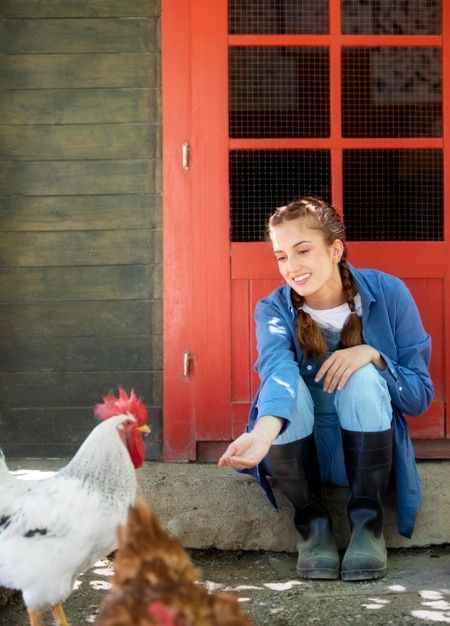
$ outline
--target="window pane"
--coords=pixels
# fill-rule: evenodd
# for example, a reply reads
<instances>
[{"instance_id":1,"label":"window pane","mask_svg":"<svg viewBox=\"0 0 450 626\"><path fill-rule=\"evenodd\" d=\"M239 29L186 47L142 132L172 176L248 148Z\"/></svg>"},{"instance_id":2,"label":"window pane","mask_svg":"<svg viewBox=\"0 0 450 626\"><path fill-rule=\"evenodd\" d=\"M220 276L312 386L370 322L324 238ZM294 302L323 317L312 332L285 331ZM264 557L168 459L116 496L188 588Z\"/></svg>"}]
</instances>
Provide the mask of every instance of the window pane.
<instances>
[{"instance_id":1,"label":"window pane","mask_svg":"<svg viewBox=\"0 0 450 626\"><path fill-rule=\"evenodd\" d=\"M441 0L341 0L342 22L342 33L347 34L383 34L406 35L424 35L441 34Z\"/></svg>"},{"instance_id":2,"label":"window pane","mask_svg":"<svg viewBox=\"0 0 450 626\"><path fill-rule=\"evenodd\" d=\"M328 0L229 0L229 34L321 34L328 33Z\"/></svg>"},{"instance_id":3,"label":"window pane","mask_svg":"<svg viewBox=\"0 0 450 626\"><path fill-rule=\"evenodd\" d=\"M443 172L442 151L432 150L344 150L343 161L344 212L348 240L397 240L417 241L428 240L441 240L443 236Z\"/></svg>"},{"instance_id":4,"label":"window pane","mask_svg":"<svg viewBox=\"0 0 450 626\"><path fill-rule=\"evenodd\" d=\"M330 156L328 151L288 150L230 151L230 193L231 215L231 241L259 241L264 239L264 229L266 221L276 208L302 195L315 195L330 201Z\"/></svg>"},{"instance_id":5,"label":"window pane","mask_svg":"<svg viewBox=\"0 0 450 626\"><path fill-rule=\"evenodd\" d=\"M378 48L342 48L342 76L343 86L342 99L343 137L429 137L442 135L442 88L441 51L437 48L388 47Z\"/></svg>"},{"instance_id":6,"label":"window pane","mask_svg":"<svg viewBox=\"0 0 450 626\"><path fill-rule=\"evenodd\" d=\"M329 53L327 48L303 47L231 47L229 51L230 137L329 137Z\"/></svg>"}]
</instances>

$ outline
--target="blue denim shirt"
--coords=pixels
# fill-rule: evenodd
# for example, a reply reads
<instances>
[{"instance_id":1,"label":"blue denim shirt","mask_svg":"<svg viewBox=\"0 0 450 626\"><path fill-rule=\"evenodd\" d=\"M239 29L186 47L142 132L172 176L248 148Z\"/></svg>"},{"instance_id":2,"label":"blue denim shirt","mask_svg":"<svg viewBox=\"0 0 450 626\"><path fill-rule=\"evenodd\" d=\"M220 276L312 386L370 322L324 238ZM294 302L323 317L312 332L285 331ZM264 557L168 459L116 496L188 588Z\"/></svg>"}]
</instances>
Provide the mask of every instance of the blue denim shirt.
<instances>
[{"instance_id":1,"label":"blue denim shirt","mask_svg":"<svg viewBox=\"0 0 450 626\"><path fill-rule=\"evenodd\" d=\"M393 411L394 444L393 461L395 475L398 529L400 534L410 537L413 532L416 516L421 504L421 487L407 425L404 415L419 416L428 408L433 397L433 387L428 368L431 349L431 339L424 329L415 303L407 287L400 279L376 270L358 269L349 266L362 302L363 342L379 350L388 367L380 373L386 381L390 393ZM255 311L258 357L255 367L259 374L261 383L251 407L247 431L252 429L257 418L264 415L272 415L290 420L296 401L296 393L299 376L307 375L307 367L315 360L308 361L302 351L296 336L295 327L297 314L292 304L290 287L285 284L257 303ZM276 506L276 502L262 465L247 471L260 481L272 503Z\"/></svg>"}]
</instances>

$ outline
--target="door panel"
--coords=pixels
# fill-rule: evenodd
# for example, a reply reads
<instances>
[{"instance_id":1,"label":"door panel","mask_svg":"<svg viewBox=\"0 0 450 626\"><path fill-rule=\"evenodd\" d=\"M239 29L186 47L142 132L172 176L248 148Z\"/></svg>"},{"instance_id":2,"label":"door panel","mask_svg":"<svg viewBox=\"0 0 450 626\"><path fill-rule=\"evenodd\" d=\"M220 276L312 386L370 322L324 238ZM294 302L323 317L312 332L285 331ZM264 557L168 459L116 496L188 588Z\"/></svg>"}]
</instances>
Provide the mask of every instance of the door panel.
<instances>
[{"instance_id":1,"label":"door panel","mask_svg":"<svg viewBox=\"0 0 450 626\"><path fill-rule=\"evenodd\" d=\"M449 198L448 135L450 127L450 91L447 85L450 60L450 3L419 3L420 20L409 18L418 3L409 0L407 12L392 6L381 15L377 2L351 11L341 0L312 0L308 2L240 0L163 0L163 63L175 77L179 73L171 44L181 46L164 5L174 21L178 10L184 10L184 54L189 54L189 80L182 98L189 111L189 122L180 133L175 104L180 95L175 79L166 83L163 94L175 132L165 123L164 162L169 217L164 235L170 249L190 250L191 260L183 253L184 267L168 261L165 284L170 304L189 302L188 317L175 316L173 323L184 325L186 332L171 333L172 320L165 321L165 350L171 370L165 373L168 412L165 416L166 438L176 442L178 427L191 438L188 446L165 443L173 458L194 458L196 448L201 457L209 460L245 427L248 409L259 382L252 368L256 357L253 315L255 303L281 283L269 244L263 242L265 220L275 208L301 195L319 195L343 210L347 231L350 262L359 267L372 267L402 277L411 289L433 343L431 370L437 397L424 417L410 420L413 436L425 444L416 448L421 456L450 456L449 427L444 413L449 392L445 372L450 370L450 337L445 325L450 316L450 291L448 281L450 254ZM172 371L187 346L192 355L192 366L186 378ZM183 171L180 155L182 141L191 144L191 162ZM190 218L177 230L176 215L186 207ZM177 388L182 393L183 409L176 411ZM172 189L172 173L178 187ZM176 133L178 145L170 140ZM186 69L185 57L179 67Z\"/></svg>"}]
</instances>

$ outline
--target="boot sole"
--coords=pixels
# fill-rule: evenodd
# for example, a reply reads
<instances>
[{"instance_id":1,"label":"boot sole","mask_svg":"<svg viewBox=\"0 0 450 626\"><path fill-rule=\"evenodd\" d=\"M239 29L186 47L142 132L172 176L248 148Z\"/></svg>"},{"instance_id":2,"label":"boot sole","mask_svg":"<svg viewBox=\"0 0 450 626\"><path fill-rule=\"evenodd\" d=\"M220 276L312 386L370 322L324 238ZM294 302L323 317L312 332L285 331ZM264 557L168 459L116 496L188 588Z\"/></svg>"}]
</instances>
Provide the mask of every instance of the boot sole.
<instances>
[{"instance_id":1,"label":"boot sole","mask_svg":"<svg viewBox=\"0 0 450 626\"><path fill-rule=\"evenodd\" d=\"M371 580L383 577L387 571L387 566L378 570L361 570L341 571L341 579L344 581L356 581Z\"/></svg>"},{"instance_id":2,"label":"boot sole","mask_svg":"<svg viewBox=\"0 0 450 626\"><path fill-rule=\"evenodd\" d=\"M301 569L297 569L297 573L300 578L307 579L339 580L339 570L321 569L311 569L307 570Z\"/></svg>"}]
</instances>

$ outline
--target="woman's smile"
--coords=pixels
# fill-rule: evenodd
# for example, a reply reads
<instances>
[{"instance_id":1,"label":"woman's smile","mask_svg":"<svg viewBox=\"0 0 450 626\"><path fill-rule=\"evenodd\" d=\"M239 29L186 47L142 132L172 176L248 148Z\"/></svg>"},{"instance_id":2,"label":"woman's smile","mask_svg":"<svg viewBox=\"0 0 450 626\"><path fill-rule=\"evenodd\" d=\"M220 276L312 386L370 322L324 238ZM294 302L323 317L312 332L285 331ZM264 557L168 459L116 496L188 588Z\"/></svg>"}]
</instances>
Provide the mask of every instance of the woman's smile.
<instances>
[{"instance_id":1,"label":"woman's smile","mask_svg":"<svg viewBox=\"0 0 450 626\"><path fill-rule=\"evenodd\" d=\"M299 275L295 275L291 277L291 280L300 285L301 285L305 284L308 279L310 278L311 274L312 273L303 273Z\"/></svg>"}]
</instances>

